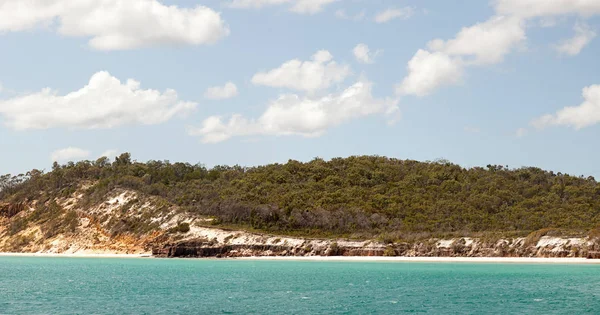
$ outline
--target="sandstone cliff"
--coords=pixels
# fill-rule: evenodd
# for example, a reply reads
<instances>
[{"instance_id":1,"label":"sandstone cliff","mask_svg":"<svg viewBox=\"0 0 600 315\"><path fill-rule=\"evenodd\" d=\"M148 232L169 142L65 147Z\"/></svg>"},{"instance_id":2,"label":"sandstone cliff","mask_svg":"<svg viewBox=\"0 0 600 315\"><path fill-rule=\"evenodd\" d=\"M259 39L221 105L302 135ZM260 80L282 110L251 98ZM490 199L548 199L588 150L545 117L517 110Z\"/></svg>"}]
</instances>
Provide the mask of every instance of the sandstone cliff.
<instances>
[{"instance_id":1,"label":"sandstone cliff","mask_svg":"<svg viewBox=\"0 0 600 315\"><path fill-rule=\"evenodd\" d=\"M259 235L236 231L228 231L206 228L196 228L190 237L177 241L155 242L152 247L152 254L157 257L237 257L260 256L394 256L417 257L543 257L600 258L600 241L587 238L564 238L544 236L532 244L527 238L503 239L495 241L486 241L479 239L467 238L445 239L430 239L422 242L408 243L396 243L386 244L375 241L320 240Z\"/></svg>"}]
</instances>

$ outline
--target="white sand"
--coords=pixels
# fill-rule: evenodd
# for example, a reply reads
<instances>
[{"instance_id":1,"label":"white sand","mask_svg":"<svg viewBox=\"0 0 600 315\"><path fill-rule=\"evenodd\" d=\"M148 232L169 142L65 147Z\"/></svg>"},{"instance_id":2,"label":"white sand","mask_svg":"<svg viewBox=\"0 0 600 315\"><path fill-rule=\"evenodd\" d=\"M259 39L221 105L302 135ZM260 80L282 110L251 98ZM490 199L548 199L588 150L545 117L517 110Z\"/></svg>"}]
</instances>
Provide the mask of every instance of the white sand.
<instances>
[{"instance_id":1,"label":"white sand","mask_svg":"<svg viewBox=\"0 0 600 315\"><path fill-rule=\"evenodd\" d=\"M143 258L152 257L151 254L120 254L100 253L96 254L86 253L75 253L71 254L59 253L0 253L0 257L56 257L93 258Z\"/></svg>"},{"instance_id":2,"label":"white sand","mask_svg":"<svg viewBox=\"0 0 600 315\"><path fill-rule=\"evenodd\" d=\"M529 263L578 264L600 264L600 259L572 258L546 258L506 257L393 257L371 256L302 256L298 257L290 256L279 256L275 257L250 257L232 258L242 260L278 260L301 261L333 261L366 262L435 262L454 263L458 262L475 263Z\"/></svg>"},{"instance_id":3,"label":"white sand","mask_svg":"<svg viewBox=\"0 0 600 315\"><path fill-rule=\"evenodd\" d=\"M256 260L265 261L269 260L276 261L328 261L351 262L424 262L447 263L455 263L459 262L468 263L527 263L542 264L546 263L555 264L600 264L600 259L572 258L544 258L512 257L395 257L373 256L257 256L254 257L221 258L217 260ZM97 258L151 258L153 257L150 253L138 254L113 254L101 253L97 254L83 253L68 254L46 253L0 253L0 257L12 256L17 257L52 257ZM213 257L205 258L191 258L194 259L218 259Z\"/></svg>"}]
</instances>

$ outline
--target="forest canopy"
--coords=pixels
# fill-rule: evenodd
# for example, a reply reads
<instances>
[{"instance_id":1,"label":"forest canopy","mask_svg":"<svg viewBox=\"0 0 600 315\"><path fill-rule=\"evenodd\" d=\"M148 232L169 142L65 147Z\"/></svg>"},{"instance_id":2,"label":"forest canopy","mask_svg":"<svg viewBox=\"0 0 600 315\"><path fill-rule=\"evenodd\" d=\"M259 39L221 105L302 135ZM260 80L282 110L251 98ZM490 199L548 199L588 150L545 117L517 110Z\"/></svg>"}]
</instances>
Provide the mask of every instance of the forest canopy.
<instances>
[{"instance_id":1,"label":"forest canopy","mask_svg":"<svg viewBox=\"0 0 600 315\"><path fill-rule=\"evenodd\" d=\"M356 156L326 160L316 158L307 163L291 160L284 164L272 164L258 167L218 166L207 168L201 164L177 163L153 160L143 163L132 160L129 153L123 153L112 161L106 158L61 165L55 162L50 172L35 170L16 176L0 176L0 201L9 202L44 200L71 194L85 182L90 185L82 202L89 204L103 199L112 189L120 187L159 197L191 214L214 217L216 225L234 225L258 230L282 233L310 233L380 235L384 233L439 233L454 232L467 234L478 232L528 232L545 228L589 230L600 226L600 184L592 177L573 176L530 167L514 169L498 165L491 165L467 169L447 161L423 162L374 156Z\"/></svg>"}]
</instances>

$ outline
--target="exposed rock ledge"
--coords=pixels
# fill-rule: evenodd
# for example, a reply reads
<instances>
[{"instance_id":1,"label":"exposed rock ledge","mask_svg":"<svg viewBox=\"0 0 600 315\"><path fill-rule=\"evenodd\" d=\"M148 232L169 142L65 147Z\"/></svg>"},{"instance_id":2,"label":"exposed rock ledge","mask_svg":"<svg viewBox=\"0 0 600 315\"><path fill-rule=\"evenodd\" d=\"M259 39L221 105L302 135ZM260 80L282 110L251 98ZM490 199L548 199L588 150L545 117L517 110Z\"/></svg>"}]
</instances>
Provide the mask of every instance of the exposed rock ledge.
<instances>
[{"instance_id":1,"label":"exposed rock ledge","mask_svg":"<svg viewBox=\"0 0 600 315\"><path fill-rule=\"evenodd\" d=\"M190 233L190 237L177 241L167 240L152 244L152 255L157 257L231 257L276 256L394 256L417 257L546 257L558 258L563 257L600 259L600 240L585 238L562 238L545 236L535 240L525 238L503 239L496 241L487 241L470 238L461 238L444 240L434 239L411 244L407 243L386 244L374 241L318 240L269 236L248 233L202 228Z\"/></svg>"}]
</instances>

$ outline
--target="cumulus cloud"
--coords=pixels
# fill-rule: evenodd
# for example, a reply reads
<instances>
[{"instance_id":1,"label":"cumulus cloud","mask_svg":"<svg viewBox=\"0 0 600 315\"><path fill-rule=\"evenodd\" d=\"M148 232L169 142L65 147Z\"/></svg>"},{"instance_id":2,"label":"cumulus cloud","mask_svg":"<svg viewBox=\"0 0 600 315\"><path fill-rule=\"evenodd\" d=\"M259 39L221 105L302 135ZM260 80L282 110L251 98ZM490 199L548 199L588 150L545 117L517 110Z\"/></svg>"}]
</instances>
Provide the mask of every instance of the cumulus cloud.
<instances>
[{"instance_id":1,"label":"cumulus cloud","mask_svg":"<svg viewBox=\"0 0 600 315\"><path fill-rule=\"evenodd\" d=\"M6 125L15 130L44 129L59 127L83 129L110 128L127 124L144 124L148 125L162 123L179 114L187 113L196 108L197 103L180 101L175 90L169 89L162 93L156 90L144 90L140 88L140 83L132 79L123 82L103 71L93 75L86 86L78 90L62 96L48 87L39 92L0 101L0 115Z\"/></svg>"},{"instance_id":2,"label":"cumulus cloud","mask_svg":"<svg viewBox=\"0 0 600 315\"><path fill-rule=\"evenodd\" d=\"M528 18L535 17L554 16L568 14L576 14L584 16L588 16L596 14L600 14L600 2L595 0L495 0L495 9L499 14L516 16Z\"/></svg>"},{"instance_id":3,"label":"cumulus cloud","mask_svg":"<svg viewBox=\"0 0 600 315\"><path fill-rule=\"evenodd\" d=\"M329 51L323 50L316 52L312 57L312 61L303 61L296 59L288 61L283 64L279 67L266 72L260 72L254 75L252 79L252 83L258 85L262 85L271 87L286 88L310 92L314 92L320 90L329 88L332 84L343 82L351 73L350 67L346 65L340 65L332 59L334 58Z\"/></svg>"},{"instance_id":4,"label":"cumulus cloud","mask_svg":"<svg viewBox=\"0 0 600 315\"><path fill-rule=\"evenodd\" d=\"M335 17L341 19L345 20L360 21L364 19L366 14L364 10L354 15L348 15L345 10L341 9L340 9L335 12Z\"/></svg>"},{"instance_id":5,"label":"cumulus cloud","mask_svg":"<svg viewBox=\"0 0 600 315\"><path fill-rule=\"evenodd\" d=\"M475 63L484 64L492 64L500 62L517 44L525 40L526 36L522 20L518 18L501 16L495 16L485 22L476 24L472 26L463 28L453 39L446 41L438 39L429 42L428 47L433 51L440 51L451 56L456 56L473 57Z\"/></svg>"},{"instance_id":6,"label":"cumulus cloud","mask_svg":"<svg viewBox=\"0 0 600 315\"><path fill-rule=\"evenodd\" d=\"M100 50L122 50L161 45L195 45L210 44L229 34L229 29L218 12L203 6L197 6L193 8L180 8L176 6L166 6L156 0L44 0L18 1L0 0L0 33L4 31L22 31L41 26L56 28L59 33L66 36L85 37L91 38L88 43L92 48Z\"/></svg>"},{"instance_id":7,"label":"cumulus cloud","mask_svg":"<svg viewBox=\"0 0 600 315\"><path fill-rule=\"evenodd\" d=\"M421 96L427 95L440 86L455 84L460 82L465 68L469 66L498 63L520 43L527 39L521 18L498 16L494 16L487 21L463 28L454 38L446 41L439 39L432 40L428 44L428 50L420 49L408 63L408 73L397 89L397 93Z\"/></svg>"},{"instance_id":8,"label":"cumulus cloud","mask_svg":"<svg viewBox=\"0 0 600 315\"><path fill-rule=\"evenodd\" d=\"M367 64L371 64L374 63L374 59L376 55L377 55L381 52L379 51L372 53L367 45L363 43L359 44L353 49L353 53L356 59L361 63Z\"/></svg>"},{"instance_id":9,"label":"cumulus cloud","mask_svg":"<svg viewBox=\"0 0 600 315\"><path fill-rule=\"evenodd\" d=\"M461 82L463 74L463 66L460 60L454 59L447 55L441 52L436 52L432 53L425 50L419 50L408 63L408 74L402 82L398 85L396 90L398 94L409 95L424 96L429 94L435 89L441 86L448 85L452 85Z\"/></svg>"},{"instance_id":10,"label":"cumulus cloud","mask_svg":"<svg viewBox=\"0 0 600 315\"><path fill-rule=\"evenodd\" d=\"M290 3L291 0L233 0L225 4L231 8L242 9L251 8L258 9L267 6L271 6L285 4Z\"/></svg>"},{"instance_id":11,"label":"cumulus cloud","mask_svg":"<svg viewBox=\"0 0 600 315\"><path fill-rule=\"evenodd\" d=\"M548 114L533 120L531 124L535 127L539 129L551 126L566 126L571 127L577 130L599 123L600 123L600 85L592 85L584 88L582 93L584 101L581 105L566 107L553 114Z\"/></svg>"},{"instance_id":12,"label":"cumulus cloud","mask_svg":"<svg viewBox=\"0 0 600 315\"><path fill-rule=\"evenodd\" d=\"M217 86L208 88L204 94L204 97L208 99L217 100L227 99L232 98L238 95L237 86L232 82L228 82L223 86Z\"/></svg>"},{"instance_id":13,"label":"cumulus cloud","mask_svg":"<svg viewBox=\"0 0 600 315\"><path fill-rule=\"evenodd\" d=\"M0 0L0 32L12 32L28 30L37 26L46 26L52 23L64 10L67 1L51 0L20 1Z\"/></svg>"},{"instance_id":14,"label":"cumulus cloud","mask_svg":"<svg viewBox=\"0 0 600 315\"><path fill-rule=\"evenodd\" d=\"M296 0L294 4L290 10L297 13L304 14L314 14L319 12L323 10L325 6L340 0Z\"/></svg>"},{"instance_id":15,"label":"cumulus cloud","mask_svg":"<svg viewBox=\"0 0 600 315\"><path fill-rule=\"evenodd\" d=\"M414 13L414 9L410 7L406 7L402 8L389 8L383 11L378 13L375 17L375 23L386 23L392 20L397 19L407 19L411 17Z\"/></svg>"},{"instance_id":16,"label":"cumulus cloud","mask_svg":"<svg viewBox=\"0 0 600 315\"><path fill-rule=\"evenodd\" d=\"M268 6L273 6L285 4L290 4L290 11L300 14L314 14L319 12L323 10L325 6L340 0L232 0L226 4L229 8L243 9L250 8L257 9Z\"/></svg>"},{"instance_id":17,"label":"cumulus cloud","mask_svg":"<svg viewBox=\"0 0 600 315\"><path fill-rule=\"evenodd\" d=\"M54 162L66 162L80 160L84 159L90 156L90 152L86 150L80 148L72 147L61 149L55 151L51 153L51 160Z\"/></svg>"},{"instance_id":18,"label":"cumulus cloud","mask_svg":"<svg viewBox=\"0 0 600 315\"><path fill-rule=\"evenodd\" d=\"M502 62L507 55L512 52L527 39L525 26L533 24L528 22L534 18L539 19L540 23L548 19L553 19L561 15L573 14L588 17L600 13L600 1L591 0L493 0L496 14L486 21L461 29L455 37L449 40L435 39L429 42L427 50L421 49L409 63L409 72L397 91L409 94L423 95L432 92L436 87L455 82L436 71L430 71L423 60L445 60L444 64L450 69L464 68L468 67L495 64ZM596 35L594 31L581 27L576 30L576 36L556 47L560 51L569 54L577 54ZM416 87L422 83L424 87Z\"/></svg>"},{"instance_id":19,"label":"cumulus cloud","mask_svg":"<svg viewBox=\"0 0 600 315\"><path fill-rule=\"evenodd\" d=\"M203 143L214 143L224 141L233 137L240 136L270 135L277 136L298 135L306 137L314 137L322 135L327 129L357 118L377 114L385 114L391 123L398 119L399 112L398 105L398 100L390 99L377 99L372 96L372 84L365 80L361 80L340 93L330 95L320 98L304 98L293 94L283 95L269 104L265 112L257 119L247 119L240 115L234 115L226 121L222 117L214 116L205 119L200 127L193 127L188 129L189 135L200 136Z\"/></svg>"},{"instance_id":20,"label":"cumulus cloud","mask_svg":"<svg viewBox=\"0 0 600 315\"><path fill-rule=\"evenodd\" d=\"M574 26L575 36L569 39L564 41L554 48L560 53L569 55L573 56L579 54L583 48L589 44L597 35L590 27L584 24L577 24Z\"/></svg>"}]
</instances>

